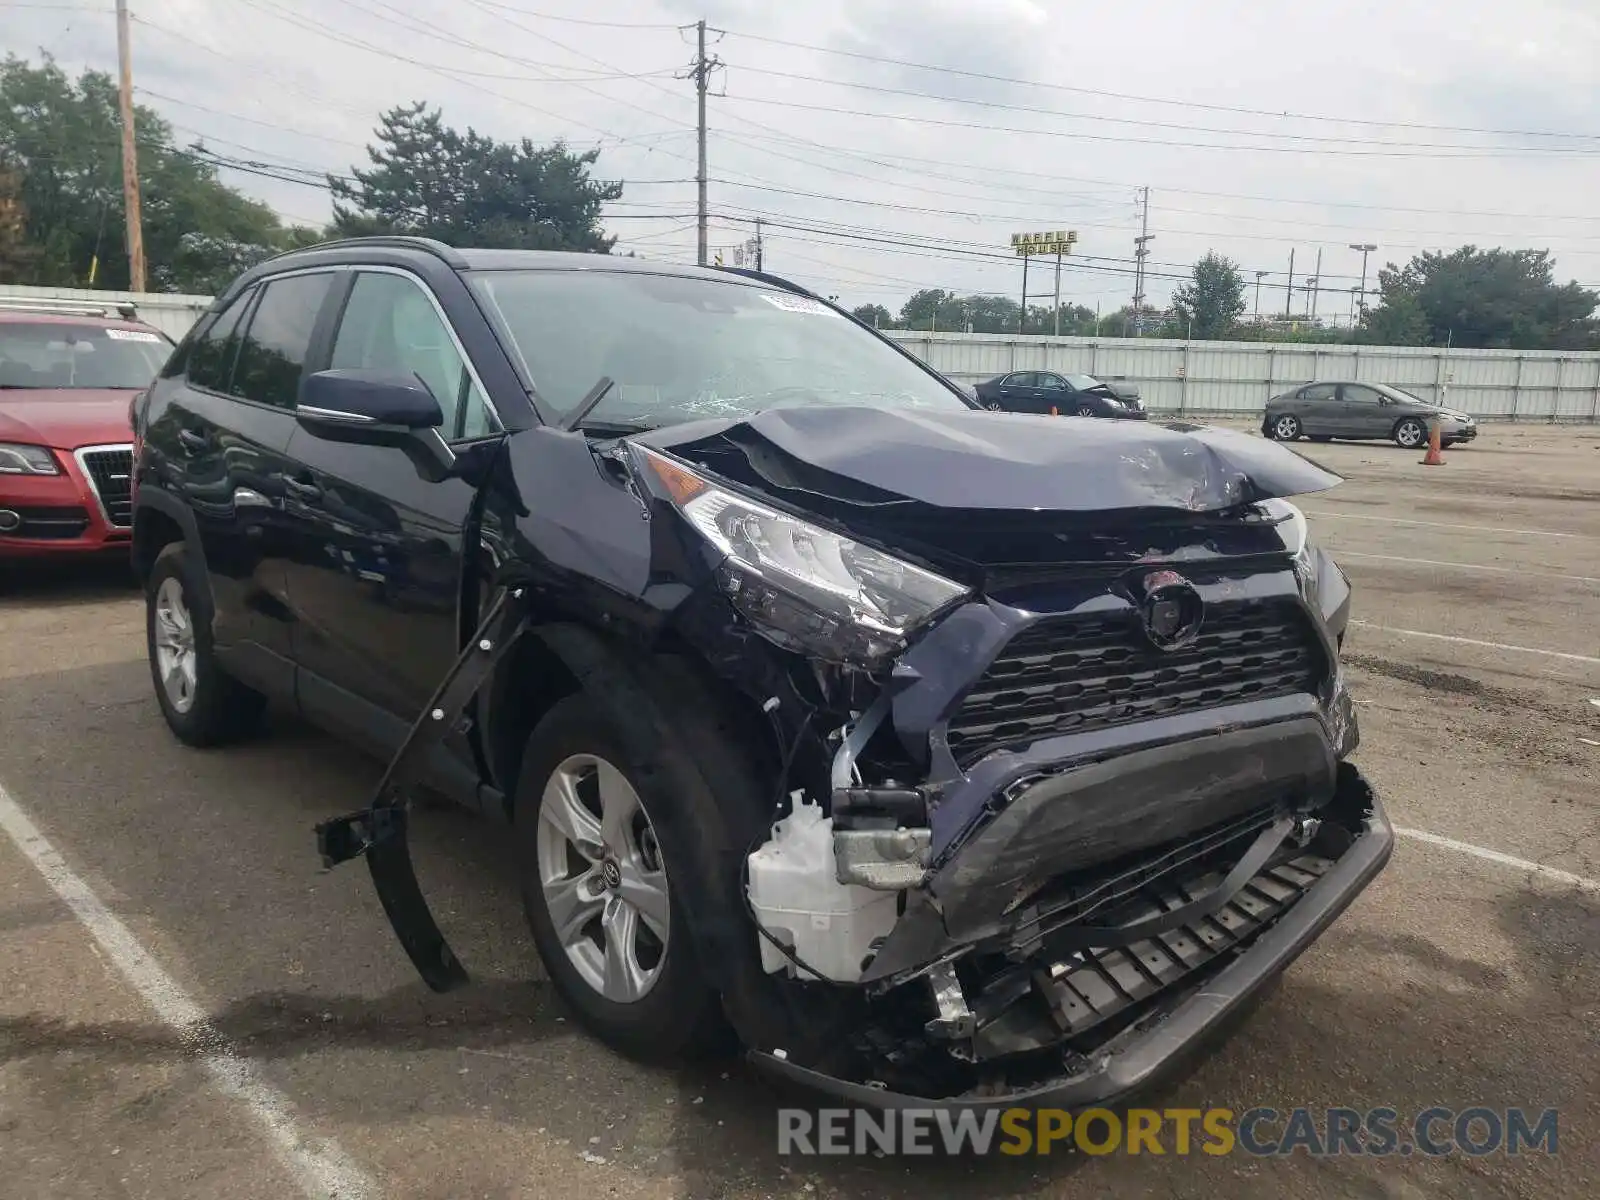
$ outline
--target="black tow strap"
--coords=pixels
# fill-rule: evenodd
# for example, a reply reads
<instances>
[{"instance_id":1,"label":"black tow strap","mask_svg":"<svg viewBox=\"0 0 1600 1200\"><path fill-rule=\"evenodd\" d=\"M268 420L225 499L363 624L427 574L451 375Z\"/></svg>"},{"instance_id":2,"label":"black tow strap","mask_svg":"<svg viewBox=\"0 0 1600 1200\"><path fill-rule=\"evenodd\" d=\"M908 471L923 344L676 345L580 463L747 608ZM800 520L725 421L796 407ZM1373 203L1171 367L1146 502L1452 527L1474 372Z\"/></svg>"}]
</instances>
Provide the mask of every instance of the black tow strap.
<instances>
[{"instance_id":1,"label":"black tow strap","mask_svg":"<svg viewBox=\"0 0 1600 1200\"><path fill-rule=\"evenodd\" d=\"M522 631L529 616L521 587L501 592L415 722L386 769L369 808L318 824L316 831L319 852L326 868L365 855L378 898L403 948L428 986L440 993L469 983L469 976L445 940L423 896L414 872L407 835L408 805L432 750L462 724L469 704Z\"/></svg>"},{"instance_id":2,"label":"black tow strap","mask_svg":"<svg viewBox=\"0 0 1600 1200\"><path fill-rule=\"evenodd\" d=\"M1101 948L1123 946L1171 931L1219 910L1250 881L1281 846L1297 824L1293 817L1285 815L1278 818L1263 829L1240 860L1217 886L1179 906L1131 923L1115 926L1071 926L1047 936L1051 950Z\"/></svg>"}]
</instances>

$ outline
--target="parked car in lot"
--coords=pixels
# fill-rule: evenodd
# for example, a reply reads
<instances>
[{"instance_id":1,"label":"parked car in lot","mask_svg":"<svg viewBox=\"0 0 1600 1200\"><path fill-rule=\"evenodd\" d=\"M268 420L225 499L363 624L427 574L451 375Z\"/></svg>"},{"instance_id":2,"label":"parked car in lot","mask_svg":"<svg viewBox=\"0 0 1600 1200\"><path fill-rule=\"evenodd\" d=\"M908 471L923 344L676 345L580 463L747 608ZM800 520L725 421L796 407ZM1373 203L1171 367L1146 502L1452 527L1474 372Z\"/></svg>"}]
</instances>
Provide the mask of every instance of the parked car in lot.
<instances>
[{"instance_id":1,"label":"parked car in lot","mask_svg":"<svg viewBox=\"0 0 1600 1200\"><path fill-rule=\"evenodd\" d=\"M975 391L980 402L990 410L1122 419L1146 420L1148 416L1139 398L1137 388L1107 384L1089 375L1046 371L1016 371L976 384Z\"/></svg>"},{"instance_id":2,"label":"parked car in lot","mask_svg":"<svg viewBox=\"0 0 1600 1200\"><path fill-rule=\"evenodd\" d=\"M230 286L184 340L136 412L134 560L147 585L149 658L157 703L177 738L209 746L247 734L269 697L393 761L372 805L318 827L326 862L366 855L385 910L423 979L442 990L467 982L411 872L402 799L420 781L511 827L530 930L555 986L590 1030L630 1054L674 1057L735 1036L763 1068L864 1104L1082 1105L1113 1099L1167 1071L1288 965L1383 868L1393 841L1381 804L1349 760L1358 729L1338 658L1351 590L1286 496L1333 487L1338 479L1297 455L1242 434L1188 425L1087 424L978 410L954 385L827 302L775 277L588 255L453 249L419 239L375 238L313 246L259 264Z\"/></svg>"},{"instance_id":3,"label":"parked car in lot","mask_svg":"<svg viewBox=\"0 0 1600 1200\"><path fill-rule=\"evenodd\" d=\"M131 526L129 495L131 472L130 399L149 383L173 347L171 340L153 327L94 307L9 306L0 300L0 560L128 552Z\"/></svg>"},{"instance_id":4,"label":"parked car in lot","mask_svg":"<svg viewBox=\"0 0 1600 1200\"><path fill-rule=\"evenodd\" d=\"M1391 385L1324 381L1309 383L1269 400L1261 423L1263 435L1281 441L1293 441L1305 435L1313 440L1350 439L1392 439L1403 448L1416 449L1428 442L1433 421L1440 422L1441 444L1448 446L1471 441L1477 437L1477 425L1469 414L1431 403Z\"/></svg>"}]
</instances>

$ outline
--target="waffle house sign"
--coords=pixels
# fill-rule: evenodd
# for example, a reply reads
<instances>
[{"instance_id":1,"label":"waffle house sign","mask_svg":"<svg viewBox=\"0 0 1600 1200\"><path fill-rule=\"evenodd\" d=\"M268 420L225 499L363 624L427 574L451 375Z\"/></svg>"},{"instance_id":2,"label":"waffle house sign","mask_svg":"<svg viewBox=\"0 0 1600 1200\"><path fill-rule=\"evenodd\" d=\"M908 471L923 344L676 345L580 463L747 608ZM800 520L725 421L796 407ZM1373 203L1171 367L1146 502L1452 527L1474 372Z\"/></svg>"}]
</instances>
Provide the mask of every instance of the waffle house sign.
<instances>
[{"instance_id":1,"label":"waffle house sign","mask_svg":"<svg viewBox=\"0 0 1600 1200\"><path fill-rule=\"evenodd\" d=\"M1016 255L1022 257L1046 255L1069 254L1078 237L1076 231L1067 230L1026 233L1012 233L1011 244Z\"/></svg>"}]
</instances>

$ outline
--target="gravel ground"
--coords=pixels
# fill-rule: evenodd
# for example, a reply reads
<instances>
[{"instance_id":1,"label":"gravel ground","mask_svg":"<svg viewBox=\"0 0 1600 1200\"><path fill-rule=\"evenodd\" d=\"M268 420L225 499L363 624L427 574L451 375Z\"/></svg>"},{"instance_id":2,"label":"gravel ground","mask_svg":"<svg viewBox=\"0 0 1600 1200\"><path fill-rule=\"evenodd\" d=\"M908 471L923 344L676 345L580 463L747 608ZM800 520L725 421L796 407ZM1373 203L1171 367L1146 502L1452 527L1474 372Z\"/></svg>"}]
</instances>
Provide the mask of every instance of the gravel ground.
<instances>
[{"instance_id":1,"label":"gravel ground","mask_svg":"<svg viewBox=\"0 0 1600 1200\"><path fill-rule=\"evenodd\" d=\"M206 754L180 748L159 721L144 660L142 604L116 570L7 571L0 589L0 787L148 954L144 966L201 1007L237 1057L219 1060L161 1019L10 838L0 844L0 1168L9 1197L282 1197L308 1190L307 1162L349 1161L370 1195L404 1197L908 1197L935 1196L1584 1197L1600 1194L1594 1096L1600 1095L1600 883L1600 828L1600 574L1600 432L1494 426L1435 470L1389 445L1301 445L1347 482L1305 503L1317 537L1335 550L1357 586L1357 625L1346 641L1365 739L1358 756L1399 826L1569 872L1579 883L1407 835L1388 871L1285 977L1233 1036L1162 1097L1168 1107L1338 1105L1415 1113L1431 1105L1561 1108L1559 1156L1394 1158L1070 1156L984 1163L777 1157L776 1095L735 1063L675 1072L634 1066L579 1033L547 989L524 932L505 846L494 830L454 810L422 812L416 841L423 884L477 983L454 996L429 995L402 957L360 868L323 873L312 850L311 824L362 802L380 767L286 717L250 746ZM262 1124L264 1104L285 1123Z\"/></svg>"}]
</instances>

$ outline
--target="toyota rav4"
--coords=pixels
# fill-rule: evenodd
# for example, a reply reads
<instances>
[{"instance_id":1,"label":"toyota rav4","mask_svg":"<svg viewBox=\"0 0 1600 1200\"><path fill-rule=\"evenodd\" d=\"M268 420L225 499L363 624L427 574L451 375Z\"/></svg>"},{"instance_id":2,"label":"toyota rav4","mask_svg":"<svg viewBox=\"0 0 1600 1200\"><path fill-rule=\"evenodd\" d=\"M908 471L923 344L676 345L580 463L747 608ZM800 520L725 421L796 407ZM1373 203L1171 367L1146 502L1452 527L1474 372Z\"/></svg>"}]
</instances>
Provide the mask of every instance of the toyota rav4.
<instances>
[{"instance_id":1,"label":"toyota rav4","mask_svg":"<svg viewBox=\"0 0 1600 1200\"><path fill-rule=\"evenodd\" d=\"M770 1071L866 1104L1079 1105L1111 1101L1154 1079L1283 970L1383 869L1393 842L1380 802L1348 759L1358 733L1339 658L1351 590L1287 497L1333 487L1338 478L1269 440L1187 424L1070 421L981 410L950 382L832 305L774 276L587 255L454 249L413 238L329 243L266 261L233 283L177 349L136 414L134 557L147 586L149 653L157 701L177 737L204 746L245 735L270 697L392 761L371 803L318 828L325 863L366 856L384 910L424 980L441 991L467 982L411 872L406 803L421 786L446 793L513 830L530 930L555 986L588 1028L627 1053L681 1056L733 1034Z\"/></svg>"}]
</instances>

